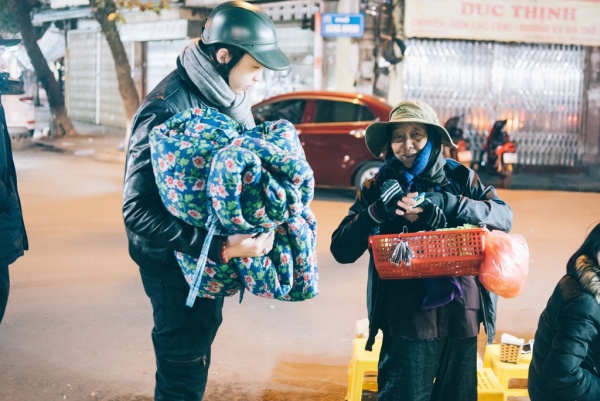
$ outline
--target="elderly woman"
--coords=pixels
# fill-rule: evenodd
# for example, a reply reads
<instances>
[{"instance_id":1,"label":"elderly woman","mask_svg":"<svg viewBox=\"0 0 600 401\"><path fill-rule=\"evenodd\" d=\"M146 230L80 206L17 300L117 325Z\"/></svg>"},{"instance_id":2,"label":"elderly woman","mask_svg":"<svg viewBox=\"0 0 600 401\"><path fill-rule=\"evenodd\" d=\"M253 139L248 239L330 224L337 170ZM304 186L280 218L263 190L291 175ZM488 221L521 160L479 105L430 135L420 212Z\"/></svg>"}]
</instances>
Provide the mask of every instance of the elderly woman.
<instances>
[{"instance_id":1,"label":"elderly woman","mask_svg":"<svg viewBox=\"0 0 600 401\"><path fill-rule=\"evenodd\" d=\"M353 263L368 249L368 236L426 230L463 225L485 223L488 228L506 231L511 229L513 214L509 206L499 197L494 188L484 186L475 172L452 159L444 159L441 145L455 147L447 131L440 125L436 113L428 104L418 101L405 101L394 107L389 122L378 122L369 126L366 133L366 145L374 156L384 155L385 162L376 176L364 183L347 215L332 235L331 252L339 263ZM452 400L457 401L477 401L477 339L480 323L484 323L489 343L494 337L496 296L483 288L475 277L448 277L390 280L380 280L371 256L369 264L368 305L370 330L366 349L370 349L380 328L383 336L378 372L378 401ZM417 193L425 193L425 201L416 207Z\"/></svg>"}]
</instances>

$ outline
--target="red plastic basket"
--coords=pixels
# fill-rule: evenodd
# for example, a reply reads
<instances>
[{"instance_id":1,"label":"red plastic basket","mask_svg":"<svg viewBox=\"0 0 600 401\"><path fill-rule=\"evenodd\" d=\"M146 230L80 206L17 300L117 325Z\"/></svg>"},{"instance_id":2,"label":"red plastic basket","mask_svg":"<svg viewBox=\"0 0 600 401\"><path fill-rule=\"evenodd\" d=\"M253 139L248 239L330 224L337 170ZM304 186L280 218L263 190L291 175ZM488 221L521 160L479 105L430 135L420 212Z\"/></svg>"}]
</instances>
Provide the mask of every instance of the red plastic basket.
<instances>
[{"instance_id":1,"label":"red plastic basket","mask_svg":"<svg viewBox=\"0 0 600 401\"><path fill-rule=\"evenodd\" d=\"M450 276L476 276L479 272L479 268L484 256L485 238L489 231L485 228L473 228L398 234L369 236L369 247L372 252L376 269L381 279L399 279ZM406 241L414 254L410 267L403 262L397 265L390 261L392 254L400 240Z\"/></svg>"}]
</instances>

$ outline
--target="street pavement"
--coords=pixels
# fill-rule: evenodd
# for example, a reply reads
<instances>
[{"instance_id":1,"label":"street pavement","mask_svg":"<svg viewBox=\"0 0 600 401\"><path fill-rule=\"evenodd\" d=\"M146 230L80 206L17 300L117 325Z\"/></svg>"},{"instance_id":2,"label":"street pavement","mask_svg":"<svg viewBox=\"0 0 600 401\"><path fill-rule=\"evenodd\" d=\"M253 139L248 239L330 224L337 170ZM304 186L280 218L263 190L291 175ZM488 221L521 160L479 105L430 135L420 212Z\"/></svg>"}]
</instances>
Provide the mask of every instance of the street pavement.
<instances>
[{"instance_id":1,"label":"street pavement","mask_svg":"<svg viewBox=\"0 0 600 401\"><path fill-rule=\"evenodd\" d=\"M15 152L20 189L31 248L11 269L12 290L6 317L0 328L0 400L5 401L56 400L150 401L152 392L154 365L150 335L152 325L150 305L143 292L137 268L128 255L120 208L124 154L121 141L125 134L119 130L75 124L80 135L74 138L38 139L29 150ZM300 303L279 303L248 296L241 305L237 299L228 299L224 311L225 318L215 342L206 401L342 401L347 386L348 366L356 321L365 317L366 254L353 264L339 265L329 251L329 237L350 206L351 198L319 189L312 204L318 223L318 252L321 294L312 301ZM500 189L499 194L516 212L512 231L526 237L530 250L530 268L525 290L518 297L500 300L497 321L498 336L506 332L527 340L533 337L537 319L556 283L564 273L564 264L594 223L599 221L598 208L600 194L587 192Z\"/></svg>"},{"instance_id":2,"label":"street pavement","mask_svg":"<svg viewBox=\"0 0 600 401\"><path fill-rule=\"evenodd\" d=\"M128 258L120 208L124 154L124 130L74 123L79 136L71 138L36 138L31 149L15 152L21 195L32 249L11 268L13 286L7 314L0 330L0 399L10 401L55 400L151 401L154 363L150 338L151 312L149 303L143 292L135 264ZM352 203L350 197L319 190L312 205L319 222L317 251L319 261L321 294L312 301L297 304L277 303L247 296L241 305L235 298L226 302L225 318L214 345L214 355L206 399L213 401L339 401L343 399L347 383L347 368L356 321L365 317L365 255L355 263L343 266L334 261L329 251L329 237ZM520 338L531 339L540 313L555 284L564 272L564 264L598 218L600 180L596 168L585 174L516 172L509 190L498 190L515 212L513 231L526 237L530 250L530 270L524 292L516 298L499 300L497 334L508 332ZM377 398L365 393L363 401Z\"/></svg>"},{"instance_id":3,"label":"street pavement","mask_svg":"<svg viewBox=\"0 0 600 401\"><path fill-rule=\"evenodd\" d=\"M150 334L152 326L150 303L144 294L137 268L128 255L120 207L121 203L123 168L121 163L95 161L90 155L77 157L74 145L67 145L72 154L50 151L37 147L14 153L31 249L11 267L12 289L6 316L0 327L0 401L63 400L152 401L154 364ZM318 189L311 206L318 220L317 246L320 294L312 300L299 303L274 302L247 295L241 304L235 296L225 301L224 320L215 341L206 401L342 401L347 387L348 367L357 320L367 317L365 295L367 254L351 265L339 265L329 251L329 239L353 200L337 192ZM512 299L499 299L496 338L506 332L527 340L533 338L537 320L556 283L564 273L565 262L599 218L600 193L499 189L500 195L516 212L512 231L527 238L530 251L529 275L523 293ZM366 393L362 401L376 399Z\"/></svg>"}]
</instances>

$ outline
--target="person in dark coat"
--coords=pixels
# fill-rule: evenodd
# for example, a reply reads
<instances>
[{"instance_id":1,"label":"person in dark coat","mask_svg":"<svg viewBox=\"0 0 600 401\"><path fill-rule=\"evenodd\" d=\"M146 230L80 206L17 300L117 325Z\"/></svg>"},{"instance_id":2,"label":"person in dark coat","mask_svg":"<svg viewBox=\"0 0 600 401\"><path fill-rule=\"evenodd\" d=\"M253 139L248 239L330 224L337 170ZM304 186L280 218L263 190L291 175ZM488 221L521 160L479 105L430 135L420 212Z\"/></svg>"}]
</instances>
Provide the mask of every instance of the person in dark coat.
<instances>
[{"instance_id":1,"label":"person in dark coat","mask_svg":"<svg viewBox=\"0 0 600 401\"><path fill-rule=\"evenodd\" d=\"M188 45L177 59L177 68L158 84L142 103L132 121L132 132L127 153L122 210L129 243L130 256L139 266L144 289L152 304L154 321L152 337L157 364L155 394L155 401L178 400L200 401L203 397L210 363L211 345L222 320L223 298L198 298L191 308L185 305L190 288L174 255L175 251L190 255L200 255L207 233L205 229L187 224L170 213L162 203L152 169L149 132L179 112L192 108L211 108L232 118L247 128L254 127L247 91L262 78L263 69L282 70L289 68L290 62L278 47L275 28L267 14L257 6L241 1L230 1L219 5L208 16L201 38ZM273 235L266 233L255 236L242 234L212 237L208 258L225 264L231 258L261 256L270 251L273 245Z\"/></svg>"},{"instance_id":2,"label":"person in dark coat","mask_svg":"<svg viewBox=\"0 0 600 401\"><path fill-rule=\"evenodd\" d=\"M509 231L512 225L513 212L492 187L484 186L475 172L452 159L444 159L441 145L455 146L448 133L439 123L436 113L428 104L420 101L404 101L395 106L391 113L389 122L372 123L366 130L366 145L374 156L385 155L385 162L374 178L365 181L347 215L332 235L331 252L339 263L353 263L367 250L369 235L392 234L483 223L490 229ZM382 329L383 337L378 367L378 401L477 401L477 339L480 323L484 325L490 343L495 335L495 314L497 297L481 286L475 277L446 277L419 279L380 280L371 254L369 264L367 294L369 325L369 335L366 348L370 351L378 330ZM425 201L415 207L417 193L425 193Z\"/></svg>"},{"instance_id":3,"label":"person in dark coat","mask_svg":"<svg viewBox=\"0 0 600 401\"><path fill-rule=\"evenodd\" d=\"M0 149L0 266L0 323L2 322L8 302L10 288L9 265L13 264L18 258L24 255L24 251L28 249L28 243L17 186L17 177L12 152L11 142L7 127L4 109L1 100L2 90L9 74L5 72L0 72L0 128L1 132ZM19 43L19 39L4 39L0 34L0 55L5 47L13 46Z\"/></svg>"},{"instance_id":4,"label":"person in dark coat","mask_svg":"<svg viewBox=\"0 0 600 401\"><path fill-rule=\"evenodd\" d=\"M531 401L600 401L600 224L596 224L579 249L567 260L566 275L560 279L539 319L535 337L532 359L529 370L528 388Z\"/></svg>"},{"instance_id":5,"label":"person in dark coat","mask_svg":"<svg viewBox=\"0 0 600 401\"><path fill-rule=\"evenodd\" d=\"M499 147L510 141L510 137L506 129L506 127L508 120L504 119L495 122L492 127L484 145L484 148L487 153L487 164L492 170L497 171L499 166L499 152L498 147Z\"/></svg>"}]
</instances>

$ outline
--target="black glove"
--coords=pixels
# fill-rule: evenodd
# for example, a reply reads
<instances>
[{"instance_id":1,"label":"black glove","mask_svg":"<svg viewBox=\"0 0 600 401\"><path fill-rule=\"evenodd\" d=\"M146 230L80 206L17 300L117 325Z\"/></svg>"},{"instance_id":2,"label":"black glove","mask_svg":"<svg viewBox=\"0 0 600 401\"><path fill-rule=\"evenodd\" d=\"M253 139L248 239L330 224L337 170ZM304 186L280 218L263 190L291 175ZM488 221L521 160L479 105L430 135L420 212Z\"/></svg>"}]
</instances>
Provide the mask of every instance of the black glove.
<instances>
[{"instance_id":1,"label":"black glove","mask_svg":"<svg viewBox=\"0 0 600 401\"><path fill-rule=\"evenodd\" d=\"M434 230L440 228L445 228L447 223L446 218L441 208L432 202L430 199L426 198L419 206L424 210L420 213L416 223L418 226L419 230ZM440 198L444 199L443 198L440 193Z\"/></svg>"},{"instance_id":2,"label":"black glove","mask_svg":"<svg viewBox=\"0 0 600 401\"><path fill-rule=\"evenodd\" d=\"M444 211L445 205L445 197L442 193L438 192L425 192L424 195L425 199L428 200L435 205Z\"/></svg>"},{"instance_id":3,"label":"black glove","mask_svg":"<svg viewBox=\"0 0 600 401\"><path fill-rule=\"evenodd\" d=\"M402 189L400 185L396 180L390 179L385 182L380 189L381 193L380 199L379 199L368 207L369 216L376 222L381 224L381 223L394 217L396 209L402 209L397 206L397 202L403 198L406 194Z\"/></svg>"}]
</instances>

